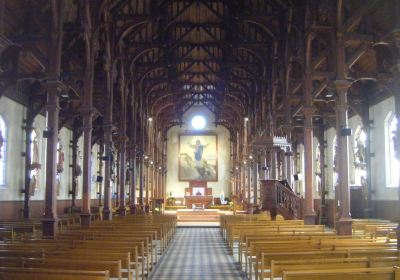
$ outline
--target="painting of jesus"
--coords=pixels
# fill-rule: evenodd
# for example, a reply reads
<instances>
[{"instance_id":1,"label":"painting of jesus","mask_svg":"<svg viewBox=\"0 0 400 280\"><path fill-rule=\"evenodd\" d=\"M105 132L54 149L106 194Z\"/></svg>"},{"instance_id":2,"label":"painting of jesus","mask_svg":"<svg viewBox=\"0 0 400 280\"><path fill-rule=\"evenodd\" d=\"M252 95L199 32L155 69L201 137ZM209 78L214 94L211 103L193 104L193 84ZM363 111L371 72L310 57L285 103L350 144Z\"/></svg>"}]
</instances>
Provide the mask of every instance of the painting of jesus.
<instances>
[{"instance_id":1,"label":"painting of jesus","mask_svg":"<svg viewBox=\"0 0 400 280\"><path fill-rule=\"evenodd\" d=\"M218 181L217 162L217 135L194 135L188 134L186 135L180 135L179 174L179 180L182 181L200 180L209 181Z\"/></svg>"}]
</instances>

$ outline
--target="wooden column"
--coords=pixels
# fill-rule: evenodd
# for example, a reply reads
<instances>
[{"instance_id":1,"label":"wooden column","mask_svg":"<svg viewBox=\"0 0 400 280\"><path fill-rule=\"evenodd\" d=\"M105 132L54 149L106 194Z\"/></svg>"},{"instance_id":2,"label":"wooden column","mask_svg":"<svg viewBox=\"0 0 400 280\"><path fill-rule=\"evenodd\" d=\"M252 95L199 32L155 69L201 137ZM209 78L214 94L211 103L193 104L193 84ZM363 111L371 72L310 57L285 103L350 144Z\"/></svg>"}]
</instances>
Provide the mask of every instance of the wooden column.
<instances>
[{"instance_id":1,"label":"wooden column","mask_svg":"<svg viewBox=\"0 0 400 280\"><path fill-rule=\"evenodd\" d=\"M82 169L83 169L82 198L82 202L81 225L90 225L91 221L91 174L91 151L92 117L92 113L91 109L87 108L83 111L83 136L84 140L83 147L83 165Z\"/></svg>"},{"instance_id":2,"label":"wooden column","mask_svg":"<svg viewBox=\"0 0 400 280\"><path fill-rule=\"evenodd\" d=\"M338 187L339 191L339 220L337 223L337 231L339 235L352 235L352 222L350 212L349 176L349 136L346 130L348 127L348 111L347 92L352 83L346 80L347 74L345 40L343 37L345 32L344 22L344 7L342 1L338 1L336 24L337 22L336 45L336 78L335 85L337 94L336 99L336 127L338 152L337 156L338 160L338 173L339 183Z\"/></svg>"},{"instance_id":3,"label":"wooden column","mask_svg":"<svg viewBox=\"0 0 400 280\"><path fill-rule=\"evenodd\" d=\"M76 197L77 193L78 175L78 144L79 134L77 120L75 120L74 123L72 134L71 146L72 152L72 186L70 194L71 194L71 210L77 209L76 208Z\"/></svg>"},{"instance_id":4,"label":"wooden column","mask_svg":"<svg viewBox=\"0 0 400 280\"><path fill-rule=\"evenodd\" d=\"M98 158L99 164L97 173L100 178L103 178L103 162L104 148L104 144L102 138L100 141L99 147ZM97 192L98 198L98 207L103 206L103 200L102 202L103 196L103 180L97 181L96 179L96 183L98 184L98 194Z\"/></svg>"},{"instance_id":5,"label":"wooden column","mask_svg":"<svg viewBox=\"0 0 400 280\"><path fill-rule=\"evenodd\" d=\"M305 224L316 224L316 214L314 211L313 185L314 170L313 165L314 158L313 157L313 122L312 117L314 112L314 108L310 107L304 107L303 110L305 120L304 121L304 136L305 166L305 200L306 208L304 220Z\"/></svg>"},{"instance_id":6,"label":"wooden column","mask_svg":"<svg viewBox=\"0 0 400 280\"><path fill-rule=\"evenodd\" d=\"M104 151L105 149L104 159L105 163L104 164L105 168L104 169L104 193L103 220L112 220L112 192L111 188L112 158L113 157L111 149L112 143L112 124L109 122L107 120L103 128L104 130Z\"/></svg>"},{"instance_id":7,"label":"wooden column","mask_svg":"<svg viewBox=\"0 0 400 280\"><path fill-rule=\"evenodd\" d=\"M142 210L144 210L144 187L145 181L144 183L145 177L144 179L145 173L144 156L143 149L140 154L139 161L139 203Z\"/></svg>"},{"instance_id":8,"label":"wooden column","mask_svg":"<svg viewBox=\"0 0 400 280\"><path fill-rule=\"evenodd\" d=\"M85 3L85 39L86 55L84 79L84 87L82 111L83 127L83 166L82 201L81 224L84 225L90 225L91 221L91 178L92 174L91 174L92 130L92 119L94 111L93 102L93 93L94 55L91 12L90 1L86 0Z\"/></svg>"},{"instance_id":9,"label":"wooden column","mask_svg":"<svg viewBox=\"0 0 400 280\"><path fill-rule=\"evenodd\" d=\"M396 158L400 161L400 98L399 94L395 94L395 109L396 117L398 121L397 123L396 132L394 136L396 140L394 146ZM400 52L400 3L396 0L396 27L397 27L393 33L394 41L398 52ZM398 54L397 59L396 68L394 81L398 93L400 89L400 57ZM397 246L400 250L400 212L398 217L397 222L398 222L398 226L396 230L397 236ZM400 183L399 181L398 194L398 203L400 203ZM367 154L369 151L367 148ZM370 163L370 156L369 158L368 157Z\"/></svg>"},{"instance_id":10,"label":"wooden column","mask_svg":"<svg viewBox=\"0 0 400 280\"><path fill-rule=\"evenodd\" d=\"M258 202L257 198L258 196L258 177L259 159L258 151L259 150L255 149L253 151L253 162L251 166L252 166L252 180L253 196L254 194L253 200L253 204L257 204Z\"/></svg>"},{"instance_id":11,"label":"wooden column","mask_svg":"<svg viewBox=\"0 0 400 280\"><path fill-rule=\"evenodd\" d=\"M165 203L166 199L166 177L167 173L166 162L167 162L166 158L167 148L167 144L166 140L162 135L162 167L161 174L162 178L161 187L161 197L162 199L163 197ZM164 203L164 205L166 204Z\"/></svg>"},{"instance_id":12,"label":"wooden column","mask_svg":"<svg viewBox=\"0 0 400 280\"><path fill-rule=\"evenodd\" d=\"M339 183L338 187L340 192L339 199L339 219L337 225L337 231L339 235L352 235L352 221L350 213L350 201L349 178L349 139L350 135L348 129L348 112L347 91L351 84L351 83L345 80L337 80L335 84L337 92L336 115L337 122L337 139L338 151L341 151L337 154L338 160L338 173Z\"/></svg>"},{"instance_id":13,"label":"wooden column","mask_svg":"<svg viewBox=\"0 0 400 280\"><path fill-rule=\"evenodd\" d=\"M58 93L62 86L61 82L59 81L60 73L62 51L63 33L63 23L64 1L62 0L57 1L53 0L51 2L51 7L54 12L52 13L51 26L51 40L49 66L49 78L47 84L47 101L46 105L47 117L47 125L46 134L47 138L46 153L46 180L45 201L45 205L43 221L43 236L53 236L56 234L57 226L57 211L56 204L57 200L56 196L57 192L56 174L57 162L57 141L58 137L59 107L59 98Z\"/></svg>"},{"instance_id":14,"label":"wooden column","mask_svg":"<svg viewBox=\"0 0 400 280\"><path fill-rule=\"evenodd\" d=\"M148 213L150 209L149 206L149 190L150 184L149 186L150 176L150 170L149 163L148 161L144 163L144 168L145 176L144 174L145 180L145 212Z\"/></svg>"},{"instance_id":15,"label":"wooden column","mask_svg":"<svg viewBox=\"0 0 400 280\"><path fill-rule=\"evenodd\" d=\"M130 128L131 132L131 136L130 143L131 147L130 152L130 208L130 214L134 215L137 213L136 202L137 200L136 195L137 165L137 145L136 140L137 142L136 109L136 100L135 96L136 92L133 82L132 85L132 97L131 101L132 113L131 120L132 118L132 124Z\"/></svg>"},{"instance_id":16,"label":"wooden column","mask_svg":"<svg viewBox=\"0 0 400 280\"><path fill-rule=\"evenodd\" d=\"M246 165L245 166L245 178L246 194L246 198L247 202L251 203L250 199L251 195L251 177L250 166L250 162L247 161Z\"/></svg>"},{"instance_id":17,"label":"wooden column","mask_svg":"<svg viewBox=\"0 0 400 280\"><path fill-rule=\"evenodd\" d=\"M112 220L112 192L111 188L112 158L112 131L113 127L112 123L113 113L113 77L111 57L110 30L110 22L109 24L110 15L106 14L106 20L107 22L105 26L106 48L106 60L105 64L106 80L106 104L103 129L104 133L104 162L104 193L103 220Z\"/></svg>"},{"instance_id":18,"label":"wooden column","mask_svg":"<svg viewBox=\"0 0 400 280\"><path fill-rule=\"evenodd\" d=\"M118 212L119 216L126 216L126 202L125 198L126 194L125 188L126 182L126 144L128 139L126 135L127 109L127 90L125 82L125 73L123 64L121 61L120 75L121 79L120 80L120 85L121 107L119 125L119 151L120 155L119 159L120 161L119 178L119 205Z\"/></svg>"},{"instance_id":19,"label":"wooden column","mask_svg":"<svg viewBox=\"0 0 400 280\"><path fill-rule=\"evenodd\" d=\"M370 107L369 97L367 95L364 100L362 107L362 111L361 115L363 126L364 131L366 135L365 157L366 171L366 189L367 195L365 201L364 218L370 218L372 213L371 203L372 194L371 196L372 187L371 172L372 172L371 165L371 139L372 133L370 117L369 111Z\"/></svg>"},{"instance_id":20,"label":"wooden column","mask_svg":"<svg viewBox=\"0 0 400 280\"><path fill-rule=\"evenodd\" d=\"M246 198L246 168L247 166L243 163L242 162L241 173L241 190L243 202Z\"/></svg>"},{"instance_id":21,"label":"wooden column","mask_svg":"<svg viewBox=\"0 0 400 280\"><path fill-rule=\"evenodd\" d=\"M271 148L273 149L270 149L270 179L272 180L276 180L277 178L277 157L275 148Z\"/></svg>"},{"instance_id":22,"label":"wooden column","mask_svg":"<svg viewBox=\"0 0 400 280\"><path fill-rule=\"evenodd\" d=\"M114 153L115 158L116 156L115 165L115 171L114 175L115 179L113 186L115 199L115 207L118 208L119 206L119 184L120 176L119 178L120 170L120 161L119 159L120 155L121 154L116 151Z\"/></svg>"},{"instance_id":23,"label":"wooden column","mask_svg":"<svg viewBox=\"0 0 400 280\"><path fill-rule=\"evenodd\" d=\"M320 224L327 224L328 220L327 213L328 215L328 210L326 202L326 195L325 174L325 140L324 136L325 128L323 117L319 120L318 133L319 150L320 156L320 174L319 174L321 182L321 199L320 220Z\"/></svg>"},{"instance_id":24,"label":"wooden column","mask_svg":"<svg viewBox=\"0 0 400 280\"><path fill-rule=\"evenodd\" d=\"M120 154L119 161L120 159L119 180L119 204L118 213L121 217L126 215L126 209L125 205L126 205L125 195L126 191L125 192L126 176L126 146L127 138L125 135L121 135L120 138L120 148L119 152ZM123 126L125 125L120 125Z\"/></svg>"},{"instance_id":25,"label":"wooden column","mask_svg":"<svg viewBox=\"0 0 400 280\"><path fill-rule=\"evenodd\" d=\"M287 179L287 163L285 155L285 151L286 150L282 149L280 151L281 168L282 172L281 170L282 177L281 180L283 180Z\"/></svg>"},{"instance_id":26,"label":"wooden column","mask_svg":"<svg viewBox=\"0 0 400 280\"><path fill-rule=\"evenodd\" d=\"M24 219L29 219L30 215L30 211L29 204L30 196L31 168L32 158L31 149L32 139L31 139L33 128L32 126L34 117L32 115L32 107L28 105L27 110L27 116L25 126L25 182L25 186L23 190L24 196L24 202L23 215Z\"/></svg>"},{"instance_id":27,"label":"wooden column","mask_svg":"<svg viewBox=\"0 0 400 280\"><path fill-rule=\"evenodd\" d=\"M136 153L136 147L134 144L131 149L130 156L130 208L130 214L135 215L137 212L136 203L137 199L136 194L136 182L137 178L136 174L137 170Z\"/></svg>"}]
</instances>

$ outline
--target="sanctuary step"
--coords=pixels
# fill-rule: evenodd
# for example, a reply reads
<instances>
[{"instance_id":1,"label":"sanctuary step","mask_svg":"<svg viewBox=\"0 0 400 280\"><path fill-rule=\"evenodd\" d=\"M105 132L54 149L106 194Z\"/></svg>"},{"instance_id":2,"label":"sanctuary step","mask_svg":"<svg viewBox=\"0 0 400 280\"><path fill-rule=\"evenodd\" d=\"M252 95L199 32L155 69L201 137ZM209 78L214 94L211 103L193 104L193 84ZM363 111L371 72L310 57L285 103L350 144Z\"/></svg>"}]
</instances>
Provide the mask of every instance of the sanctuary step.
<instances>
[{"instance_id":1,"label":"sanctuary step","mask_svg":"<svg viewBox=\"0 0 400 280\"><path fill-rule=\"evenodd\" d=\"M214 223L218 223L221 215L225 215L225 213L219 210L212 210L208 209L202 210L182 209L178 209L175 214L177 218L178 223L183 223L187 222L190 223L196 222L209 223L207 222Z\"/></svg>"}]
</instances>

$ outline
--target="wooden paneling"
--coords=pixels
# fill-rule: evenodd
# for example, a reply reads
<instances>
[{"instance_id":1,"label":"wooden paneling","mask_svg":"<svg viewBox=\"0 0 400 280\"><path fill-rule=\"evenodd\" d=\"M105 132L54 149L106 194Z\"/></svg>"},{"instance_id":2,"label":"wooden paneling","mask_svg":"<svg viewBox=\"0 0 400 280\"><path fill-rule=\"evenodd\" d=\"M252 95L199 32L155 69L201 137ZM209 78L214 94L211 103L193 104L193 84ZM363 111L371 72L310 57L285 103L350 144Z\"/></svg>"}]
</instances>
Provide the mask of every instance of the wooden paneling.
<instances>
[{"instance_id":1,"label":"wooden paneling","mask_svg":"<svg viewBox=\"0 0 400 280\"><path fill-rule=\"evenodd\" d=\"M22 217L23 201L0 201L1 208L0 215L0 220L3 221L21 219ZM31 218L38 218L42 217L44 209L44 200L32 200L30 202ZM63 214L65 209L66 208L71 206L71 200L57 200L57 210L58 214ZM93 206L98 206L98 199L92 199L91 204ZM76 200L76 204L79 208L81 205L81 200Z\"/></svg>"},{"instance_id":2,"label":"wooden paneling","mask_svg":"<svg viewBox=\"0 0 400 280\"><path fill-rule=\"evenodd\" d=\"M373 210L372 213L372 217L375 218L387 219L393 221L399 221L400 217L400 205L399 201L393 200L394 201L384 200L381 200L377 201L372 201L371 205Z\"/></svg>"}]
</instances>

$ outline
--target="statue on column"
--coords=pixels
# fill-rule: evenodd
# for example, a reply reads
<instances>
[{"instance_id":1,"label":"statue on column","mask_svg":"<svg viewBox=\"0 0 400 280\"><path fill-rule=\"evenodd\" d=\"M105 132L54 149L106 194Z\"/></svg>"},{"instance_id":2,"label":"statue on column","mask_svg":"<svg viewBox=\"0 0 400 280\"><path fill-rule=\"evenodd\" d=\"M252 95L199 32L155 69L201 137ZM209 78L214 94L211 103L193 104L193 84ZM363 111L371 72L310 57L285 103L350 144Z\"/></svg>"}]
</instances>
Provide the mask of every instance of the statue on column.
<instances>
[{"instance_id":1,"label":"statue on column","mask_svg":"<svg viewBox=\"0 0 400 280\"><path fill-rule=\"evenodd\" d=\"M32 138L31 149L31 164L30 168L31 174L29 190L30 192L30 196L34 195L36 190L40 187L38 185L39 177L39 171L41 167L39 156L39 146L37 134L33 129L31 140Z\"/></svg>"},{"instance_id":2,"label":"statue on column","mask_svg":"<svg viewBox=\"0 0 400 280\"><path fill-rule=\"evenodd\" d=\"M392 136L394 150L396 159L399 160L400 160L400 121L397 121L396 128L395 132L394 130L393 133L393 138ZM396 117L397 119L397 116Z\"/></svg>"},{"instance_id":3,"label":"statue on column","mask_svg":"<svg viewBox=\"0 0 400 280\"><path fill-rule=\"evenodd\" d=\"M337 185L338 185L338 163L337 148L338 150L337 141L337 137L335 137L333 143L333 190L335 190Z\"/></svg>"},{"instance_id":4,"label":"statue on column","mask_svg":"<svg viewBox=\"0 0 400 280\"><path fill-rule=\"evenodd\" d=\"M316 150L316 163L315 174L317 178L316 179L316 190L321 196L321 176L322 172L321 167L321 161L320 148L320 144L318 144Z\"/></svg>"},{"instance_id":5,"label":"statue on column","mask_svg":"<svg viewBox=\"0 0 400 280\"><path fill-rule=\"evenodd\" d=\"M61 175L63 171L64 159L64 153L63 146L60 138L58 142L57 155L57 166L56 170L57 174L56 176L57 180L57 196L61 195L60 194L61 188Z\"/></svg>"},{"instance_id":6,"label":"statue on column","mask_svg":"<svg viewBox=\"0 0 400 280\"><path fill-rule=\"evenodd\" d=\"M3 150L4 142L3 133L0 128L0 159L4 158L3 157L4 149Z\"/></svg>"},{"instance_id":7,"label":"statue on column","mask_svg":"<svg viewBox=\"0 0 400 280\"><path fill-rule=\"evenodd\" d=\"M82 175L82 168L80 163L79 163L82 158L81 156L81 152L79 149L77 152L77 162L76 167L74 173L75 187L76 185L75 192L75 196L78 196L79 192L79 182L78 177Z\"/></svg>"}]
</instances>

